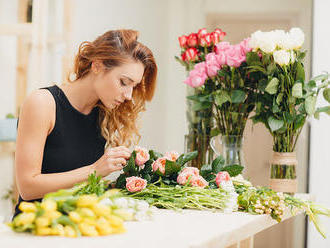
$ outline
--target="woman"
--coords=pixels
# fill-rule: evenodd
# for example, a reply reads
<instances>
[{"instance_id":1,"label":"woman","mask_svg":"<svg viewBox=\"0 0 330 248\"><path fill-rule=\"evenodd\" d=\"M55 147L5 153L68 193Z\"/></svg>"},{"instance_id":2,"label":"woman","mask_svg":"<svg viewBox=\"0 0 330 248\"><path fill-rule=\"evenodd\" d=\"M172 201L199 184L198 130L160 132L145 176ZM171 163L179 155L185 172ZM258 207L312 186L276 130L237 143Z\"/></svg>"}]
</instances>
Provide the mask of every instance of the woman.
<instances>
[{"instance_id":1,"label":"woman","mask_svg":"<svg viewBox=\"0 0 330 248\"><path fill-rule=\"evenodd\" d=\"M138 33L132 30L108 31L93 42L85 42L80 45L78 54L76 55L74 69L76 79L68 84L56 85L36 90L25 100L20 113L17 138L15 164L15 171L19 194L19 201L16 207L15 216L20 212L18 206L21 201L32 201L39 200L47 193L71 187L75 184L87 179L89 174L95 171L97 175L104 177L115 171L121 170L130 156L130 150L124 146L129 146L140 138L136 124L138 113L145 110L145 101L150 101L154 93L156 82L157 67L152 52L145 46L137 41Z\"/></svg>"}]
</instances>

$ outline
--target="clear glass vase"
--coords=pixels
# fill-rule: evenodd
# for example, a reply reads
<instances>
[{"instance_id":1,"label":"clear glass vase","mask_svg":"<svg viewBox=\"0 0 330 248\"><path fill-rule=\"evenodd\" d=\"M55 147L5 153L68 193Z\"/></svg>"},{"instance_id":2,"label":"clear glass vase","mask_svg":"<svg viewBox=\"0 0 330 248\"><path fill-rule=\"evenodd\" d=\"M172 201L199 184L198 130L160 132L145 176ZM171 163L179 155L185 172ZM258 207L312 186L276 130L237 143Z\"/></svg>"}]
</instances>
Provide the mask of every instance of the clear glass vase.
<instances>
[{"instance_id":1,"label":"clear glass vase","mask_svg":"<svg viewBox=\"0 0 330 248\"><path fill-rule=\"evenodd\" d=\"M231 135L227 135L229 136L223 135L225 136L217 136L213 138L212 139L210 143L211 146L214 151L218 156L221 155L224 157L225 161L225 166L236 165L240 165L244 167L245 167L245 164L243 148L243 136ZM217 140L220 145L220 147L215 144Z\"/></svg>"}]
</instances>

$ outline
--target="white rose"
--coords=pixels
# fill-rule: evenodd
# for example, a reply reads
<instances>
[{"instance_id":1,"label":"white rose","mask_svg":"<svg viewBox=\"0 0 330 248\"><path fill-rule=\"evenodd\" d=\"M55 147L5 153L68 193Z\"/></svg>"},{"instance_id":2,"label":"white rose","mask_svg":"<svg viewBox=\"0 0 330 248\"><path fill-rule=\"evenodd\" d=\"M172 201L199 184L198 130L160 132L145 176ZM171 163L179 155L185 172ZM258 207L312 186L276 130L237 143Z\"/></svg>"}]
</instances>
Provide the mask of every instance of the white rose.
<instances>
[{"instance_id":1,"label":"white rose","mask_svg":"<svg viewBox=\"0 0 330 248\"><path fill-rule=\"evenodd\" d=\"M290 51L290 62L293 63L295 62L296 56L295 52L294 51Z\"/></svg>"},{"instance_id":2,"label":"white rose","mask_svg":"<svg viewBox=\"0 0 330 248\"><path fill-rule=\"evenodd\" d=\"M282 47L286 40L286 32L283 30L275 30L273 31L272 32L272 37L276 45L276 47L280 48L284 48Z\"/></svg>"},{"instance_id":3,"label":"white rose","mask_svg":"<svg viewBox=\"0 0 330 248\"><path fill-rule=\"evenodd\" d=\"M278 50L273 53L274 61L278 64L282 66L283 65L288 65L290 62L291 55L288 51L284 50Z\"/></svg>"},{"instance_id":4,"label":"white rose","mask_svg":"<svg viewBox=\"0 0 330 248\"><path fill-rule=\"evenodd\" d=\"M304 41L305 38L304 33L300 28L292 28L289 32L289 36L292 41L293 46L292 49L299 49L303 45Z\"/></svg>"}]
</instances>

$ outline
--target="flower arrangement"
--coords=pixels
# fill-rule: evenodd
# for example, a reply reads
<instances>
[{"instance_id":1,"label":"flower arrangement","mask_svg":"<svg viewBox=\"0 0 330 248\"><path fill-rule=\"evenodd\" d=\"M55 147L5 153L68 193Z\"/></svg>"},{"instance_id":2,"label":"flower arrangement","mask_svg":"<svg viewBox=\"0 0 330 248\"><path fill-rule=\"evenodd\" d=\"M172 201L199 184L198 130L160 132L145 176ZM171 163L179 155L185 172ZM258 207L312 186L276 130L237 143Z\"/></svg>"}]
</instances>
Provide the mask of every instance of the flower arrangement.
<instances>
[{"instance_id":1,"label":"flower arrangement","mask_svg":"<svg viewBox=\"0 0 330 248\"><path fill-rule=\"evenodd\" d=\"M308 116L314 116L318 119L319 113L323 112L330 113L330 106L321 107L316 109L316 102L318 95L322 92L325 99L330 103L329 75L325 74L317 76L306 82L303 60L307 51L302 51L302 47L304 40L304 34L300 28L292 28L288 33L283 30L276 30L268 32L264 32L258 31L252 34L249 44L253 50L248 56L247 61L250 73L255 73L259 76L258 89L255 114L253 118L254 123L262 122L273 137L273 147L274 155L271 168L271 179L296 179L295 165L297 164L294 153L297 141Z\"/></svg>"},{"instance_id":2,"label":"flower arrangement","mask_svg":"<svg viewBox=\"0 0 330 248\"><path fill-rule=\"evenodd\" d=\"M189 87L187 89L188 94L187 101L187 119L189 124L188 129L189 133L186 136L186 151L198 151L198 156L190 162L192 166L200 168L204 163L210 163L213 159L213 152L209 144L210 138L213 136L212 129L214 125L212 115L212 104L208 103L202 104L197 103L190 97L207 94L213 91L213 86L210 84L204 83L206 75L197 70L194 70L195 76L193 81L185 81ZM205 61L207 54L215 51L215 46L222 41L226 34L220 29L216 29L209 34L206 29L202 28L196 33L192 33L187 36L185 35L178 38L181 50L180 57L176 56L176 60L183 65L188 73L199 63Z\"/></svg>"}]
</instances>

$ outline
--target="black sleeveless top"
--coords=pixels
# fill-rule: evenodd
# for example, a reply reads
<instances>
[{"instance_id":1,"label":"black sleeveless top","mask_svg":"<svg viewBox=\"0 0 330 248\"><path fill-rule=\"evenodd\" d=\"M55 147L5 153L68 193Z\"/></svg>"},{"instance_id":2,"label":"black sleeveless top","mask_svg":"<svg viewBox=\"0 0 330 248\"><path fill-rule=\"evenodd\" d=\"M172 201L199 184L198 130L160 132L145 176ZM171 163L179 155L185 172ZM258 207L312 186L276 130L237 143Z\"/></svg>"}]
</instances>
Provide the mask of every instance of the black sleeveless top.
<instances>
[{"instance_id":1,"label":"black sleeveless top","mask_svg":"<svg viewBox=\"0 0 330 248\"><path fill-rule=\"evenodd\" d=\"M93 164L96 161L104 154L104 148L106 142L101 133L98 121L98 114L99 110L97 106L87 115L83 114L73 107L64 93L57 85L47 87L41 89L48 89L54 98L56 105L56 118L54 127L50 134L47 137L45 144L41 172L43 174L64 172L76 169L84 166ZM20 212L18 206L23 199L19 195L19 201L15 208L14 218ZM30 200L30 202L42 200L40 199Z\"/></svg>"}]
</instances>

